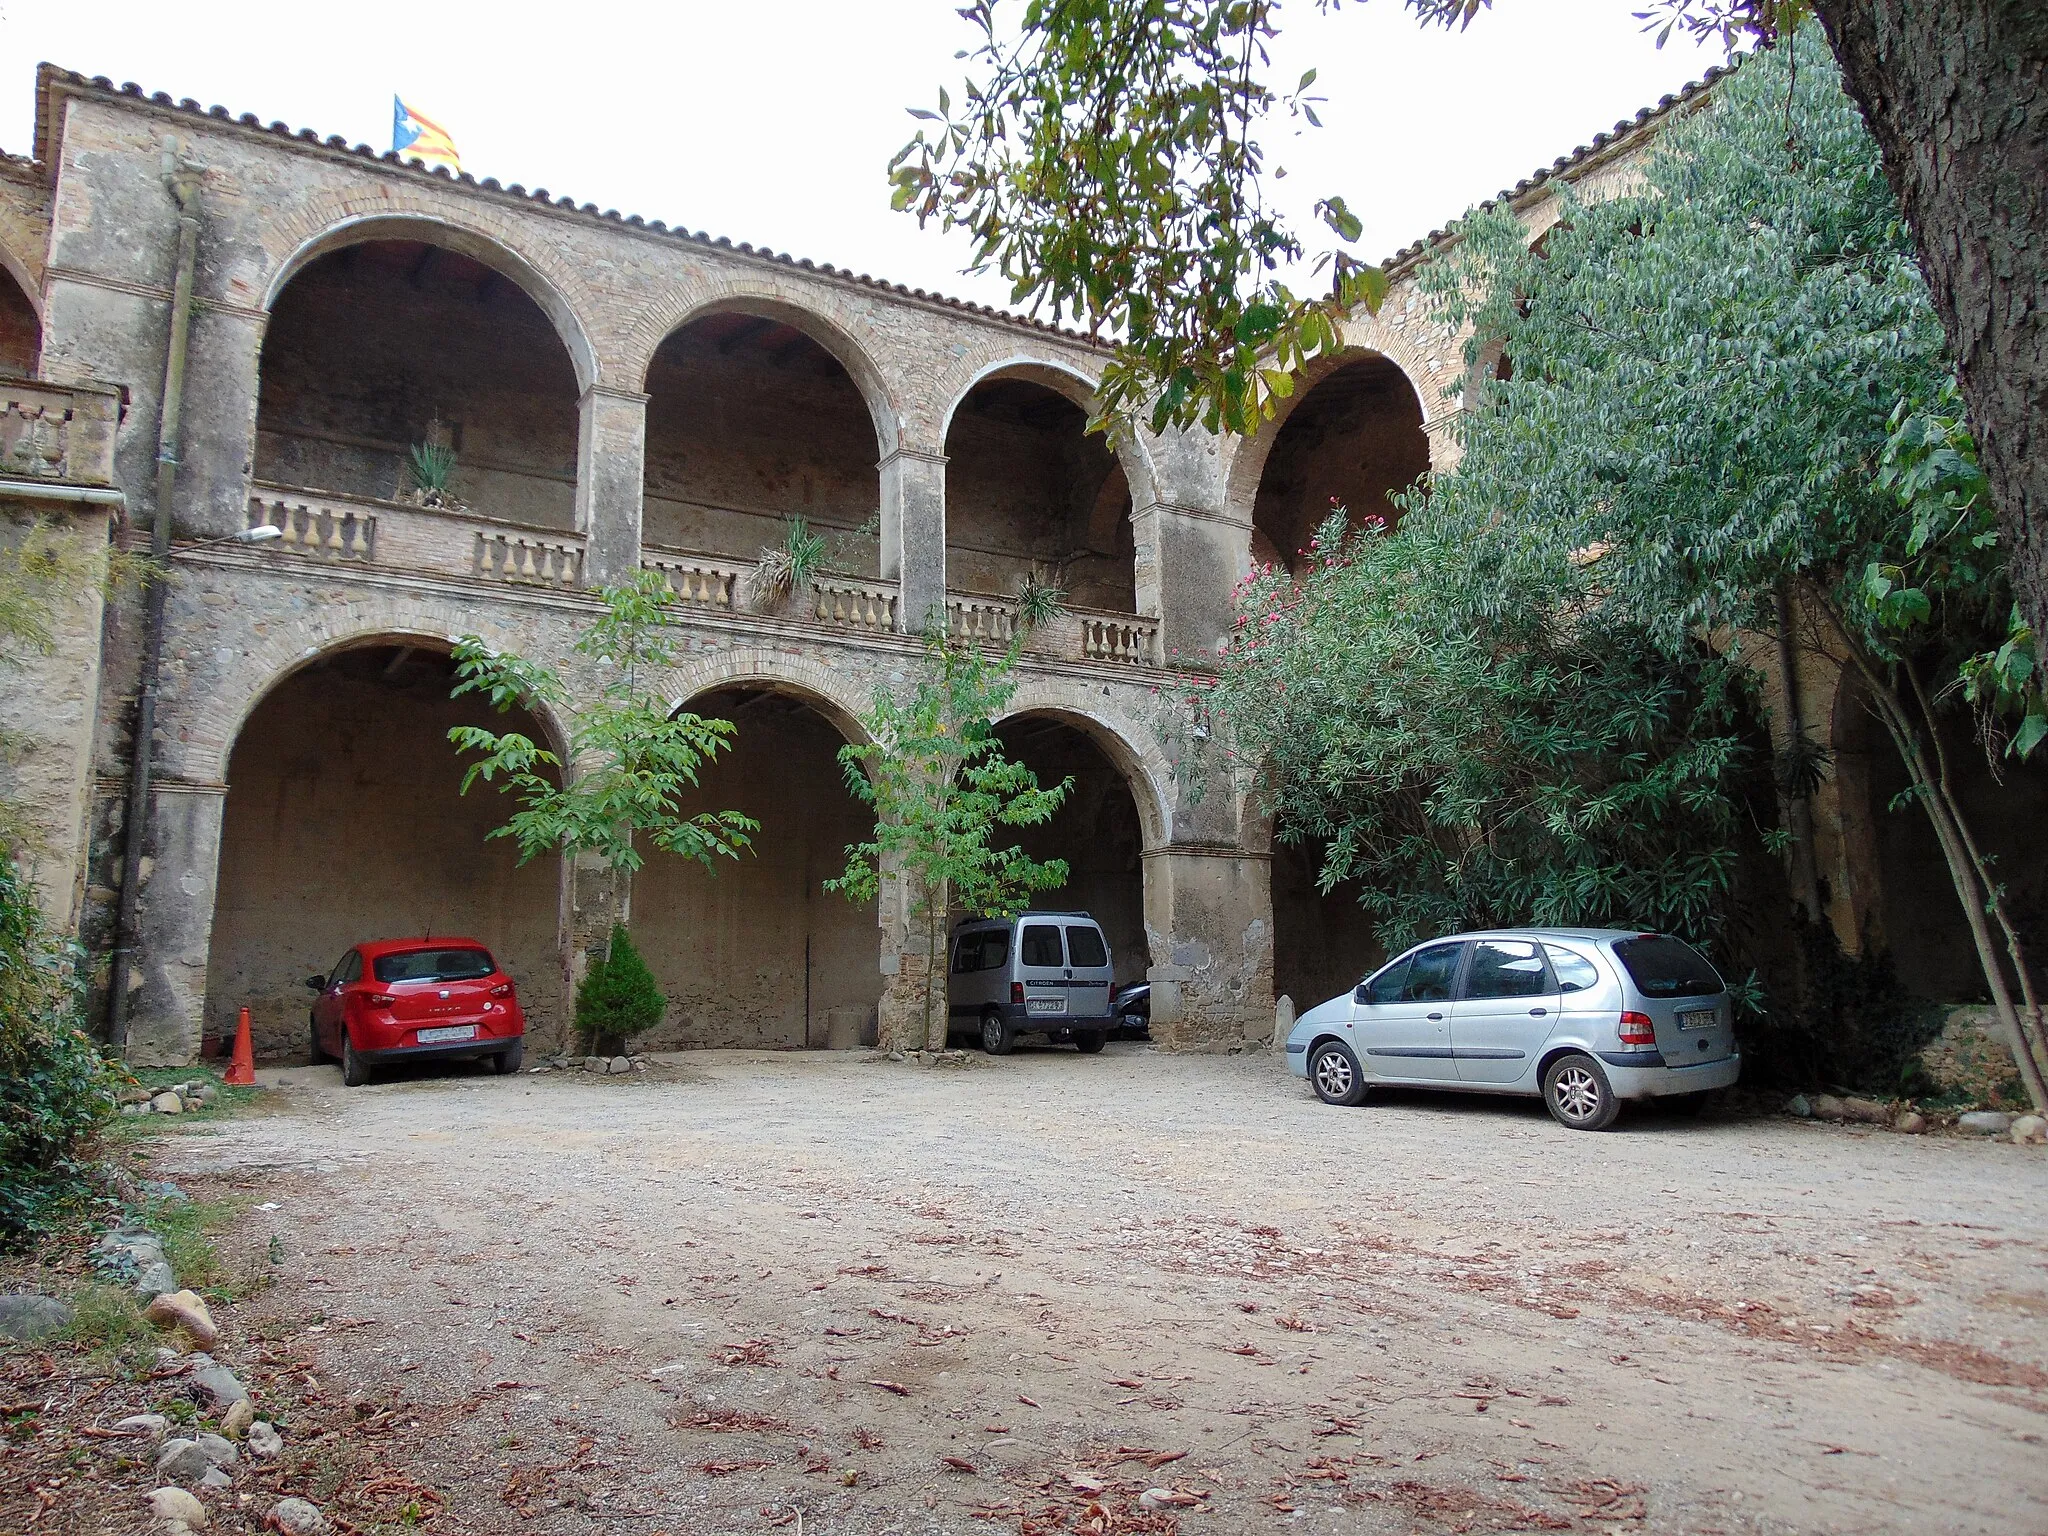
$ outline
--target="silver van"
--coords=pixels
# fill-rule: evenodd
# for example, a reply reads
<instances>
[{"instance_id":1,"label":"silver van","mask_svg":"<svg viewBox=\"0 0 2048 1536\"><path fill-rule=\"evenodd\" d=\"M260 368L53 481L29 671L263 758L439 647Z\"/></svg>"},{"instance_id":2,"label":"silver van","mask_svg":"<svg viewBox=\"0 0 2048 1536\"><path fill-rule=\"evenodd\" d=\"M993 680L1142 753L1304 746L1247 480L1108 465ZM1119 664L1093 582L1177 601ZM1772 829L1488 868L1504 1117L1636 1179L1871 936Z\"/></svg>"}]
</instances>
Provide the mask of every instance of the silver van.
<instances>
[{"instance_id":1,"label":"silver van","mask_svg":"<svg viewBox=\"0 0 2048 1536\"><path fill-rule=\"evenodd\" d=\"M1612 1125L1624 1100L1675 1098L1696 1109L1710 1092L1736 1083L1742 1062L1733 1034L1732 1002L1722 978L1706 959L1676 937L1624 930L1531 928L1455 935L1428 942L1398 956L1350 992L1303 1012L1287 1042L1288 1064L1328 1104L1357 1105L1377 1083L1542 1097L1560 1124L1596 1131Z\"/></svg>"},{"instance_id":2,"label":"silver van","mask_svg":"<svg viewBox=\"0 0 2048 1536\"><path fill-rule=\"evenodd\" d=\"M1112 957L1101 927L1083 912L1027 912L1011 919L971 919L958 924L953 933L949 967L949 1028L977 1028L983 1047L992 1055L1008 1054L1021 1035L1040 1034L1055 1042L1071 1042L1083 1053L1101 1052L1114 1022L1111 1003L1114 979Z\"/></svg>"}]
</instances>

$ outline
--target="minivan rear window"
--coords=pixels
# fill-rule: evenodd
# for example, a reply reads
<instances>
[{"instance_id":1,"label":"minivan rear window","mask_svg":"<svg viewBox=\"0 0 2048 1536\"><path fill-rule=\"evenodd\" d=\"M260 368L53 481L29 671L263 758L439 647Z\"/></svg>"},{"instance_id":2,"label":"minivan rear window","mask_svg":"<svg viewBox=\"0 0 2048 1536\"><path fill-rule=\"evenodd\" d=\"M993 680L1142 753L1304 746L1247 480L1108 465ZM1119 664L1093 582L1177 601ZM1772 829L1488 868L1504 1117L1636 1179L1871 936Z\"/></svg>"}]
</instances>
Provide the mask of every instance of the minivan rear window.
<instances>
[{"instance_id":1,"label":"minivan rear window","mask_svg":"<svg viewBox=\"0 0 2048 1536\"><path fill-rule=\"evenodd\" d=\"M1019 958L1023 965L1033 967L1060 967L1064 965L1059 926L1047 924L1034 924L1023 927L1020 943Z\"/></svg>"},{"instance_id":2,"label":"minivan rear window","mask_svg":"<svg viewBox=\"0 0 2048 1536\"><path fill-rule=\"evenodd\" d=\"M1066 930L1068 951L1071 964L1076 967L1102 967L1109 964L1109 957L1101 934L1093 927L1069 926Z\"/></svg>"},{"instance_id":3,"label":"minivan rear window","mask_svg":"<svg viewBox=\"0 0 2048 1536\"><path fill-rule=\"evenodd\" d=\"M1612 947L1638 989L1647 998L1699 997L1717 994L1724 990L1724 982L1711 964L1687 944L1667 936L1647 935L1616 942Z\"/></svg>"},{"instance_id":4,"label":"minivan rear window","mask_svg":"<svg viewBox=\"0 0 2048 1536\"><path fill-rule=\"evenodd\" d=\"M401 952L377 957L373 967L375 979L382 983L459 981L481 979L496 972L495 962L487 951L471 948L439 948Z\"/></svg>"}]
</instances>

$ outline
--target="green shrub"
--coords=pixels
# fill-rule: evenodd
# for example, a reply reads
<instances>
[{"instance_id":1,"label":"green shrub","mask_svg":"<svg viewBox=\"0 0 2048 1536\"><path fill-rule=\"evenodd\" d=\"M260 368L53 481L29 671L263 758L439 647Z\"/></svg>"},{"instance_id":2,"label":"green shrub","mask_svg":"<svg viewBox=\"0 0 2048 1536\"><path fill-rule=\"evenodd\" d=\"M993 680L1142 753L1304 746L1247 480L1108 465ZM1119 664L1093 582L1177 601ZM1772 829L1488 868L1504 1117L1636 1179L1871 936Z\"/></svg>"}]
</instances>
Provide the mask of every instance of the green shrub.
<instances>
[{"instance_id":1,"label":"green shrub","mask_svg":"<svg viewBox=\"0 0 2048 1536\"><path fill-rule=\"evenodd\" d=\"M82 956L75 945L60 942L46 930L27 881L12 860L0 861L0 1249L24 1244L92 1186L100 1134L114 1114L113 1074L82 1026L84 995Z\"/></svg>"},{"instance_id":2,"label":"green shrub","mask_svg":"<svg viewBox=\"0 0 2048 1536\"><path fill-rule=\"evenodd\" d=\"M600 1053L617 1047L625 1038L651 1030L663 1020L668 1002L623 925L614 925L607 956L594 960L576 994L576 1026L587 1042Z\"/></svg>"}]
</instances>

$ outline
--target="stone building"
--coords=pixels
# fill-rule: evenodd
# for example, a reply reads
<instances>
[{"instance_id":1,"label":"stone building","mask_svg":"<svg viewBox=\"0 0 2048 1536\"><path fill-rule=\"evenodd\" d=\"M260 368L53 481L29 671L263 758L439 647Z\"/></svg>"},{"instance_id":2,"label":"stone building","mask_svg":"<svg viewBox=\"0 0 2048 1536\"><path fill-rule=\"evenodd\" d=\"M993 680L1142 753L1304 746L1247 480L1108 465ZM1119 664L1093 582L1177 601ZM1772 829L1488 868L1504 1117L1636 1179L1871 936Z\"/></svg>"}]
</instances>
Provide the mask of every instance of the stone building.
<instances>
[{"instance_id":1,"label":"stone building","mask_svg":"<svg viewBox=\"0 0 2048 1536\"><path fill-rule=\"evenodd\" d=\"M1075 775L1075 800L1033 843L1074 866L1050 904L1094 910L1115 944L1120 978L1154 981L1156 1039L1181 1048L1225 1048L1269 1034L1276 991L1316 999L1353 982L1375 955L1352 901L1316 894L1310 855L1278 848L1232 788L1175 779L1164 683L1229 633L1233 587L1254 559L1289 559L1335 494L1360 513L1455 454L1463 344L1430 320L1397 258L1394 294L1252 439L1140 434L1111 444L1083 429L1104 352L1086 338L957 301L521 187L428 171L358 145L43 67L32 158L0 160L0 498L12 539L38 521L83 552L147 546L157 500L184 187L196 233L172 464L171 550L127 1012L131 1060L180 1063L250 1006L264 1052L302 1049L307 976L365 937L425 930L482 937L520 980L538 1036L564 1035L568 990L615 915L625 912L673 1006L653 1045L846 1045L888 1034L923 967L898 889L864 911L820 890L864 825L835 761L877 689L902 685L924 616L940 612L955 633L1008 639L1026 572L1057 569L1073 600L1067 616L1030 639L1004 741L1045 776ZM627 888L594 869L516 864L494 793L462 794L448 726L497 718L449 694L451 642L465 634L566 667L599 587L643 566L668 579L685 652L661 686L676 706L736 721L738 747L706 777L702 801L758 817L757 856L715 875L657 854ZM28 741L7 789L38 824L32 867L51 917L106 949L118 907L147 613L132 587L66 610L58 646L8 676L0 723ZM1829 897L1851 942L1882 929L1884 847L1865 796L1830 812ZM1658 122L1701 98L1688 92L1507 194L1538 236L1554 179L1621 186ZM748 572L797 515L829 541L826 572L767 612L746 601ZM407 455L428 442L454 451L456 506L420 505ZM1808 669L1808 721L1831 719L1831 678ZM569 721L543 717L524 728L559 746Z\"/></svg>"}]
</instances>

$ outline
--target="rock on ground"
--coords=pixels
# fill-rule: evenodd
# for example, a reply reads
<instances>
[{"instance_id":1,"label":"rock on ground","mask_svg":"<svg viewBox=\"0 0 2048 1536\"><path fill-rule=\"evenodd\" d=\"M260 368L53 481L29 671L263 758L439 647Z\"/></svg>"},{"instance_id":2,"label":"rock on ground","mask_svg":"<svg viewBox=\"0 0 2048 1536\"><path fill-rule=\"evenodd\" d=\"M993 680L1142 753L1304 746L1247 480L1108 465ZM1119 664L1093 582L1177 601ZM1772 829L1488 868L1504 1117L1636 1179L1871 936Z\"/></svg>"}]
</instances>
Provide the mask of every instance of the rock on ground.
<instances>
[{"instance_id":1,"label":"rock on ground","mask_svg":"<svg viewBox=\"0 0 2048 1536\"><path fill-rule=\"evenodd\" d=\"M280 1501L270 1510L268 1522L286 1536L322 1536L329 1528L326 1520L317 1507L303 1499L292 1497Z\"/></svg>"},{"instance_id":2,"label":"rock on ground","mask_svg":"<svg viewBox=\"0 0 2048 1536\"><path fill-rule=\"evenodd\" d=\"M158 1236L145 1228L125 1226L103 1236L95 1250L97 1266L129 1284L140 1299L146 1302L165 1292L177 1290L177 1283Z\"/></svg>"},{"instance_id":3,"label":"rock on ground","mask_svg":"<svg viewBox=\"0 0 2048 1536\"><path fill-rule=\"evenodd\" d=\"M32 1293L0 1296L0 1335L21 1342L36 1342L62 1331L72 1320L72 1307L61 1299Z\"/></svg>"},{"instance_id":4,"label":"rock on ground","mask_svg":"<svg viewBox=\"0 0 2048 1536\"><path fill-rule=\"evenodd\" d=\"M161 1294L151 1299L144 1311L144 1317L157 1326L169 1329L182 1329L200 1349L210 1349L218 1340L218 1330L203 1299L195 1291L178 1290Z\"/></svg>"},{"instance_id":5,"label":"rock on ground","mask_svg":"<svg viewBox=\"0 0 2048 1536\"><path fill-rule=\"evenodd\" d=\"M273 1459L282 1453L283 1445L282 1436L274 1426L265 1421L255 1421L249 1426L246 1443L252 1455L260 1459Z\"/></svg>"},{"instance_id":6,"label":"rock on ground","mask_svg":"<svg viewBox=\"0 0 2048 1536\"><path fill-rule=\"evenodd\" d=\"M2004 1112L1996 1111L1971 1111L1958 1116L1957 1129L1967 1134L1990 1136L2004 1136L2010 1131L2014 1117Z\"/></svg>"},{"instance_id":7,"label":"rock on ground","mask_svg":"<svg viewBox=\"0 0 2048 1536\"><path fill-rule=\"evenodd\" d=\"M215 1363L209 1357L195 1356L196 1367L191 1376L192 1385L206 1396L217 1413L224 1412L237 1403L251 1400L251 1395L248 1390L230 1370Z\"/></svg>"},{"instance_id":8,"label":"rock on ground","mask_svg":"<svg viewBox=\"0 0 2048 1536\"><path fill-rule=\"evenodd\" d=\"M167 1524L174 1531L189 1531L204 1530L208 1524L207 1512L197 1497L181 1487L160 1487L147 1494L145 1498L153 1515Z\"/></svg>"},{"instance_id":9,"label":"rock on ground","mask_svg":"<svg viewBox=\"0 0 2048 1536\"><path fill-rule=\"evenodd\" d=\"M2010 1128L2009 1134L2014 1143L2024 1145L2048 1142L2048 1120L2039 1115L2027 1115L2015 1120Z\"/></svg>"}]
</instances>

